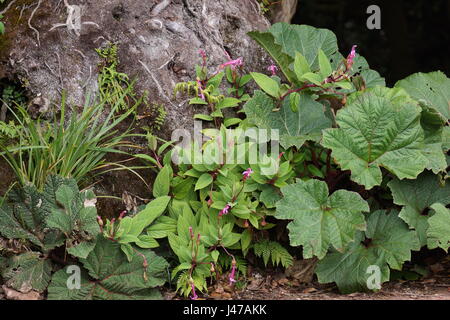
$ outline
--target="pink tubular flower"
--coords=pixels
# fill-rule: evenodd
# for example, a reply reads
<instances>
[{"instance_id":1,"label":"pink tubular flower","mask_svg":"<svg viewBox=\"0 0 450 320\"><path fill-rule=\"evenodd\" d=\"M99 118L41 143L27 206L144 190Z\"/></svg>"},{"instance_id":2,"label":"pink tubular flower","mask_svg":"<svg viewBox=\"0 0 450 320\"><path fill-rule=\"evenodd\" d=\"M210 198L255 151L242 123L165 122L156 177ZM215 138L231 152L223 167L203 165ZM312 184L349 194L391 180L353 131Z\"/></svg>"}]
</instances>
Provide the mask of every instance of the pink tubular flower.
<instances>
[{"instance_id":1,"label":"pink tubular flower","mask_svg":"<svg viewBox=\"0 0 450 320\"><path fill-rule=\"evenodd\" d=\"M230 284L231 285L235 282L236 282L235 278L236 266L236 262L233 258L232 265L232 270L229 278Z\"/></svg>"},{"instance_id":2,"label":"pink tubular flower","mask_svg":"<svg viewBox=\"0 0 450 320\"><path fill-rule=\"evenodd\" d=\"M278 70L278 69L273 63L266 69L272 73L272 76L275 76Z\"/></svg>"},{"instance_id":3,"label":"pink tubular flower","mask_svg":"<svg viewBox=\"0 0 450 320\"><path fill-rule=\"evenodd\" d=\"M198 297L195 290L195 286L192 280L191 284L191 288L192 294L191 300L197 300L198 298Z\"/></svg>"},{"instance_id":4,"label":"pink tubular flower","mask_svg":"<svg viewBox=\"0 0 450 320\"><path fill-rule=\"evenodd\" d=\"M205 60L207 58L206 53L203 49L199 49L199 53L203 60L204 59Z\"/></svg>"},{"instance_id":5,"label":"pink tubular flower","mask_svg":"<svg viewBox=\"0 0 450 320\"><path fill-rule=\"evenodd\" d=\"M220 216L228 214L229 210L232 207L228 204L219 212L219 216Z\"/></svg>"},{"instance_id":6,"label":"pink tubular flower","mask_svg":"<svg viewBox=\"0 0 450 320\"><path fill-rule=\"evenodd\" d=\"M199 95L201 98L201 99L205 100L205 95L203 93L203 88L201 82L199 78L197 78L197 83L199 90Z\"/></svg>"},{"instance_id":7,"label":"pink tubular flower","mask_svg":"<svg viewBox=\"0 0 450 320\"><path fill-rule=\"evenodd\" d=\"M125 210L121 212L118 219L120 220L123 219L124 215L125 216L127 212L127 210Z\"/></svg>"},{"instance_id":8,"label":"pink tubular flower","mask_svg":"<svg viewBox=\"0 0 450 320\"><path fill-rule=\"evenodd\" d=\"M347 58L346 65L347 63L347 68L348 70L351 69L352 66L354 61L353 61L356 55L356 50L355 50L357 46L355 45L353 45L350 53Z\"/></svg>"},{"instance_id":9,"label":"pink tubular flower","mask_svg":"<svg viewBox=\"0 0 450 320\"><path fill-rule=\"evenodd\" d=\"M243 181L247 180L253 172L254 171L250 168L247 169L247 170L243 172Z\"/></svg>"},{"instance_id":10,"label":"pink tubular flower","mask_svg":"<svg viewBox=\"0 0 450 320\"><path fill-rule=\"evenodd\" d=\"M233 69L234 69L239 66L242 66L243 64L243 62L242 57L240 57L234 60L230 60L225 63L220 65L219 68L219 69L223 69L227 66L229 66Z\"/></svg>"},{"instance_id":11,"label":"pink tubular flower","mask_svg":"<svg viewBox=\"0 0 450 320\"><path fill-rule=\"evenodd\" d=\"M194 236L193 229L190 225L189 230L189 231L191 239L194 239Z\"/></svg>"}]
</instances>

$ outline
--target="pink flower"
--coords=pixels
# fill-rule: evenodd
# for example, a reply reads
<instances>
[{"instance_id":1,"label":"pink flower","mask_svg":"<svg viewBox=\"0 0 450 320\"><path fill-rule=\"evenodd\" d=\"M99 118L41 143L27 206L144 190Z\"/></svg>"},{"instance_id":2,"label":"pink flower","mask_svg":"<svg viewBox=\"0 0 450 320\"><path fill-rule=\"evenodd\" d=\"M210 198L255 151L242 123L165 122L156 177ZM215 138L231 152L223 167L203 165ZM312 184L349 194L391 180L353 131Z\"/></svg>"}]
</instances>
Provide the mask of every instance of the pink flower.
<instances>
[{"instance_id":1,"label":"pink flower","mask_svg":"<svg viewBox=\"0 0 450 320\"><path fill-rule=\"evenodd\" d=\"M276 75L276 73L278 70L278 69L273 63L266 69L272 73L272 76Z\"/></svg>"},{"instance_id":2,"label":"pink flower","mask_svg":"<svg viewBox=\"0 0 450 320\"><path fill-rule=\"evenodd\" d=\"M192 294L191 300L197 300L198 298L198 297L195 290L195 286L192 280L191 284L191 288Z\"/></svg>"},{"instance_id":3,"label":"pink flower","mask_svg":"<svg viewBox=\"0 0 450 320\"><path fill-rule=\"evenodd\" d=\"M219 212L219 216L220 216L228 214L229 210L232 207L228 204Z\"/></svg>"},{"instance_id":4,"label":"pink flower","mask_svg":"<svg viewBox=\"0 0 450 320\"><path fill-rule=\"evenodd\" d=\"M120 220L126 215L127 211L125 210L121 212L118 219Z\"/></svg>"},{"instance_id":5,"label":"pink flower","mask_svg":"<svg viewBox=\"0 0 450 320\"><path fill-rule=\"evenodd\" d=\"M231 285L236 282L235 278L236 266L236 262L233 258L232 265L232 270L229 278L230 284Z\"/></svg>"},{"instance_id":6,"label":"pink flower","mask_svg":"<svg viewBox=\"0 0 450 320\"><path fill-rule=\"evenodd\" d=\"M194 239L194 236L193 229L190 225L189 230L189 231L191 239Z\"/></svg>"},{"instance_id":7,"label":"pink flower","mask_svg":"<svg viewBox=\"0 0 450 320\"><path fill-rule=\"evenodd\" d=\"M230 60L225 63L220 65L219 68L220 69L222 69L226 67L226 66L230 66L233 70L234 69L239 66L242 66L243 64L243 62L242 57L240 57L234 60Z\"/></svg>"},{"instance_id":8,"label":"pink flower","mask_svg":"<svg viewBox=\"0 0 450 320\"><path fill-rule=\"evenodd\" d=\"M103 226L103 221L101 217L99 216L97 216L97 220L99 225L102 226Z\"/></svg>"},{"instance_id":9,"label":"pink flower","mask_svg":"<svg viewBox=\"0 0 450 320\"><path fill-rule=\"evenodd\" d=\"M199 90L199 95L201 98L201 99L205 100L205 95L203 93L203 89L200 79L197 78L197 83Z\"/></svg>"},{"instance_id":10,"label":"pink flower","mask_svg":"<svg viewBox=\"0 0 450 320\"><path fill-rule=\"evenodd\" d=\"M353 45L350 53L347 58L346 65L347 63L347 70L351 69L352 66L354 61L353 61L356 55L356 50L354 49L358 46L354 45Z\"/></svg>"},{"instance_id":11,"label":"pink flower","mask_svg":"<svg viewBox=\"0 0 450 320\"><path fill-rule=\"evenodd\" d=\"M243 172L243 181L247 180L253 172L254 171L250 168L247 169L247 170Z\"/></svg>"},{"instance_id":12,"label":"pink flower","mask_svg":"<svg viewBox=\"0 0 450 320\"><path fill-rule=\"evenodd\" d=\"M199 49L199 53L203 60L204 59L205 60L207 58L206 53L203 49Z\"/></svg>"}]
</instances>

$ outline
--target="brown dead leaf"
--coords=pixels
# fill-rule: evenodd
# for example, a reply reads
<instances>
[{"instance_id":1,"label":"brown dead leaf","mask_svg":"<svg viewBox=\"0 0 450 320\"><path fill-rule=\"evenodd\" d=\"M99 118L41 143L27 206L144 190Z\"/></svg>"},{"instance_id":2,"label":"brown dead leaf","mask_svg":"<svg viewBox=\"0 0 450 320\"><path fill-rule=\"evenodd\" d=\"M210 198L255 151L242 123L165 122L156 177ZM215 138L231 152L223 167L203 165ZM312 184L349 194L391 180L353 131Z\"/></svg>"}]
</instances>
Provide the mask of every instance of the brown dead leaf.
<instances>
[{"instance_id":1,"label":"brown dead leaf","mask_svg":"<svg viewBox=\"0 0 450 320\"><path fill-rule=\"evenodd\" d=\"M41 294L35 291L31 291L27 293L22 293L13 289L9 288L4 285L2 287L7 299L12 300L41 300L42 298Z\"/></svg>"}]
</instances>

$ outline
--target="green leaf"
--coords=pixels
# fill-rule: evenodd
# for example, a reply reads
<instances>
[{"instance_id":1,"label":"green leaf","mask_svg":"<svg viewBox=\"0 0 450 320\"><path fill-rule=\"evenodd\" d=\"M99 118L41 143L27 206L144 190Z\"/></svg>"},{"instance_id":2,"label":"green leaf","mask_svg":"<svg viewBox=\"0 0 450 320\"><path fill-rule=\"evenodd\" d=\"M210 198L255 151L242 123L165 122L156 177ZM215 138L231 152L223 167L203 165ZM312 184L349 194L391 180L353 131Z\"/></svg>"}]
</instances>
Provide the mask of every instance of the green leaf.
<instances>
[{"instance_id":1,"label":"green leaf","mask_svg":"<svg viewBox=\"0 0 450 320\"><path fill-rule=\"evenodd\" d=\"M294 59L282 51L282 46L275 43L275 39L273 35L269 32L264 32L254 31L247 34L253 39L270 54L273 59L277 64L290 83L294 83L296 79L294 72L289 68Z\"/></svg>"},{"instance_id":2,"label":"green leaf","mask_svg":"<svg viewBox=\"0 0 450 320\"><path fill-rule=\"evenodd\" d=\"M299 108L300 98L300 94L297 92L292 92L289 97L291 111L295 113L298 112Z\"/></svg>"},{"instance_id":3,"label":"green leaf","mask_svg":"<svg viewBox=\"0 0 450 320\"><path fill-rule=\"evenodd\" d=\"M313 100L311 96L305 93L299 93L299 112L293 112L290 106L290 98L289 96L284 99L280 110L276 112L271 111L275 108L274 101L261 91L255 91L253 98L246 103L243 107L249 122L261 129L279 129L280 143L285 149L291 146L301 147L306 140L312 140L316 141L320 140L322 129L331 127L332 122L325 114L323 105Z\"/></svg>"},{"instance_id":4,"label":"green leaf","mask_svg":"<svg viewBox=\"0 0 450 320\"><path fill-rule=\"evenodd\" d=\"M293 258L286 249L277 242L265 239L255 243L254 248L255 255L262 258L266 267L270 259L273 265L276 266L281 265L286 268L293 265Z\"/></svg>"},{"instance_id":5,"label":"green leaf","mask_svg":"<svg viewBox=\"0 0 450 320\"><path fill-rule=\"evenodd\" d=\"M172 170L170 166L164 166L158 174L153 185L153 195L155 198L163 196L167 196L169 193Z\"/></svg>"},{"instance_id":6,"label":"green leaf","mask_svg":"<svg viewBox=\"0 0 450 320\"><path fill-rule=\"evenodd\" d=\"M403 262L411 260L411 250L418 250L418 242L413 231L410 231L404 222L398 218L396 212L376 211L369 215L367 221L367 232L359 232L355 240L344 253L337 252L328 254L323 260L318 263L316 270L317 277L320 283L328 283L335 282L341 292L346 294L356 291L369 291L368 283L373 284L369 278L373 273L369 267L378 267L380 272L380 284L389 280L390 272L389 267L396 270L401 270Z\"/></svg>"},{"instance_id":7,"label":"green leaf","mask_svg":"<svg viewBox=\"0 0 450 320\"><path fill-rule=\"evenodd\" d=\"M427 233L429 222L429 210L430 206L437 202L447 205L450 204L450 184L440 185L439 177L429 172L424 172L414 180L405 180L401 181L397 179L391 181L387 184L392 193L394 203L403 206L400 212L399 217L407 223L411 229L415 229L421 245L423 246L427 244Z\"/></svg>"},{"instance_id":8,"label":"green leaf","mask_svg":"<svg viewBox=\"0 0 450 320\"><path fill-rule=\"evenodd\" d=\"M363 200L359 194L344 190L338 190L328 197L328 188L325 182L312 179L305 182L301 180L294 184L281 188L284 198L276 203L276 218L281 219L293 219L288 225L290 242L292 246L303 246L303 257L307 259L316 256L320 259L325 256L330 246L342 251L349 242L353 241L356 230L365 230L365 222L363 212L369 212L369 207L367 202Z\"/></svg>"},{"instance_id":9,"label":"green leaf","mask_svg":"<svg viewBox=\"0 0 450 320\"><path fill-rule=\"evenodd\" d=\"M423 73L419 72L409 76L406 78L397 82L394 86L405 89L414 99L421 100L425 100L429 105L440 113L442 117L448 120L450 117L450 80L444 73L437 71L438 72Z\"/></svg>"},{"instance_id":10,"label":"green leaf","mask_svg":"<svg viewBox=\"0 0 450 320\"><path fill-rule=\"evenodd\" d=\"M224 126L228 128L229 127L233 125L234 125L238 124L242 122L242 119L238 118L226 118L224 121Z\"/></svg>"},{"instance_id":11,"label":"green leaf","mask_svg":"<svg viewBox=\"0 0 450 320\"><path fill-rule=\"evenodd\" d=\"M133 256L131 262L128 262L118 243L111 241L100 236L94 249L86 259L79 259L87 270L89 274L82 272L81 285L80 289L69 289L67 285L70 276L67 272L67 268L59 271L54 275L48 289L48 300L89 300L94 299L113 300L134 299L138 300L145 299L160 299L161 297L157 290L152 289L165 283L167 277L166 272L167 262L162 258L155 255L151 250L141 250Z\"/></svg>"},{"instance_id":12,"label":"green leaf","mask_svg":"<svg viewBox=\"0 0 450 320\"><path fill-rule=\"evenodd\" d=\"M230 97L225 97L227 98L222 99L216 106L217 109L221 109L226 108L238 106L241 101L238 99Z\"/></svg>"},{"instance_id":13,"label":"green leaf","mask_svg":"<svg viewBox=\"0 0 450 320\"><path fill-rule=\"evenodd\" d=\"M304 74L312 72L311 71L310 66L306 59L301 53L297 52L296 51L294 65L294 70L296 75L298 79L301 79Z\"/></svg>"},{"instance_id":14,"label":"green leaf","mask_svg":"<svg viewBox=\"0 0 450 320\"><path fill-rule=\"evenodd\" d=\"M356 93L350 96L346 107L338 111L336 118L339 129L324 129L322 146L332 149L332 156L343 170L351 170L351 179L369 189L380 184L382 180L380 167L384 167L401 179L406 178L413 179L424 170L428 162L422 153L424 134L420 124L420 108L404 92L397 89L391 89L378 87L373 89L369 89L361 93Z\"/></svg>"},{"instance_id":15,"label":"green leaf","mask_svg":"<svg viewBox=\"0 0 450 320\"><path fill-rule=\"evenodd\" d=\"M333 71L332 68L331 64L328 58L325 54L322 49L319 49L318 51L318 55L319 63L320 73L324 79L331 75L332 71Z\"/></svg>"},{"instance_id":16,"label":"green leaf","mask_svg":"<svg viewBox=\"0 0 450 320\"><path fill-rule=\"evenodd\" d=\"M310 72L309 73L305 73L300 80L306 81L305 80L310 82L318 86L320 86L322 85L321 81L322 82L324 78L317 74Z\"/></svg>"},{"instance_id":17,"label":"green leaf","mask_svg":"<svg viewBox=\"0 0 450 320\"><path fill-rule=\"evenodd\" d=\"M204 114L195 114L194 117L194 119L198 119L206 121L212 121L215 119L212 116Z\"/></svg>"},{"instance_id":18,"label":"green leaf","mask_svg":"<svg viewBox=\"0 0 450 320\"><path fill-rule=\"evenodd\" d=\"M7 262L5 269L2 273L2 277L3 277L7 286L12 288L21 292L29 292L31 289L42 293L47 287L51 277L52 266L50 261L45 258L42 254L34 252L27 252L22 254L11 257Z\"/></svg>"},{"instance_id":19,"label":"green leaf","mask_svg":"<svg viewBox=\"0 0 450 320\"><path fill-rule=\"evenodd\" d=\"M427 231L427 235L428 239L427 241L429 249L441 248L448 253L448 249L450 246L450 210L440 203L436 203L430 206L436 212L433 216L428 219L429 227Z\"/></svg>"},{"instance_id":20,"label":"green leaf","mask_svg":"<svg viewBox=\"0 0 450 320\"><path fill-rule=\"evenodd\" d=\"M213 177L208 173L203 173L198 180L195 185L195 191L202 189L210 185L213 181Z\"/></svg>"},{"instance_id":21,"label":"green leaf","mask_svg":"<svg viewBox=\"0 0 450 320\"><path fill-rule=\"evenodd\" d=\"M249 74L252 76L252 77L262 90L268 94L273 97L278 98L280 97L280 88L278 82L271 78L266 75L259 73L253 72Z\"/></svg>"},{"instance_id":22,"label":"green leaf","mask_svg":"<svg viewBox=\"0 0 450 320\"><path fill-rule=\"evenodd\" d=\"M95 246L95 239L100 230L97 220L97 212L95 206L95 195L91 190L79 192L77 187L66 185L61 185L56 192L56 199L60 206L59 208L54 208L48 216L46 221L48 226L59 230L66 235L66 248L70 254L84 259Z\"/></svg>"},{"instance_id":23,"label":"green leaf","mask_svg":"<svg viewBox=\"0 0 450 320\"><path fill-rule=\"evenodd\" d=\"M196 97L197 98L193 98L189 100L189 104L192 105L192 104L196 105L194 104L201 105L206 105L209 103L204 100L200 98Z\"/></svg>"},{"instance_id":24,"label":"green leaf","mask_svg":"<svg viewBox=\"0 0 450 320\"><path fill-rule=\"evenodd\" d=\"M332 31L325 29L321 29L306 25L295 25L282 22L274 24L268 31L275 37L275 43L281 46L283 52L287 54L293 59L295 58L296 52L300 52L306 59L312 70L319 70L319 62L318 53L320 48L327 57L331 57L338 52L337 38Z\"/></svg>"},{"instance_id":25,"label":"green leaf","mask_svg":"<svg viewBox=\"0 0 450 320\"><path fill-rule=\"evenodd\" d=\"M121 227L125 228L124 235L131 235L137 237L141 234L143 230L147 227L166 210L168 204L171 198L168 196L159 197L147 204L146 208L139 212L132 218L128 217L124 218L121 222L120 228ZM127 225L123 227L122 223Z\"/></svg>"}]
</instances>

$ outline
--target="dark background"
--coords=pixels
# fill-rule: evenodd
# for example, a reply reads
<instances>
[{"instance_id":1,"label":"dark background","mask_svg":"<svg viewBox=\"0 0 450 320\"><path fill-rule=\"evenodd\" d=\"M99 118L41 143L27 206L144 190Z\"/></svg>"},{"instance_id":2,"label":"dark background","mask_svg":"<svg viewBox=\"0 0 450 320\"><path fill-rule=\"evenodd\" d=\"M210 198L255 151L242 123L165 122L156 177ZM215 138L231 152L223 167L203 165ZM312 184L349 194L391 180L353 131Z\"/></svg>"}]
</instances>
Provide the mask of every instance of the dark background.
<instances>
[{"instance_id":1,"label":"dark background","mask_svg":"<svg viewBox=\"0 0 450 320\"><path fill-rule=\"evenodd\" d=\"M387 84L391 87L396 81L416 72L427 72L440 70L450 77L450 0L338 0L299 0L296 14L293 18L292 23L299 24L306 24L316 27L330 29L337 35L340 52L346 57L353 44L358 45L357 51L366 58L371 68L377 71L386 78ZM369 30L366 26L366 22L370 15L366 13L367 7L373 4L379 5L381 10L381 30Z\"/></svg>"}]
</instances>

